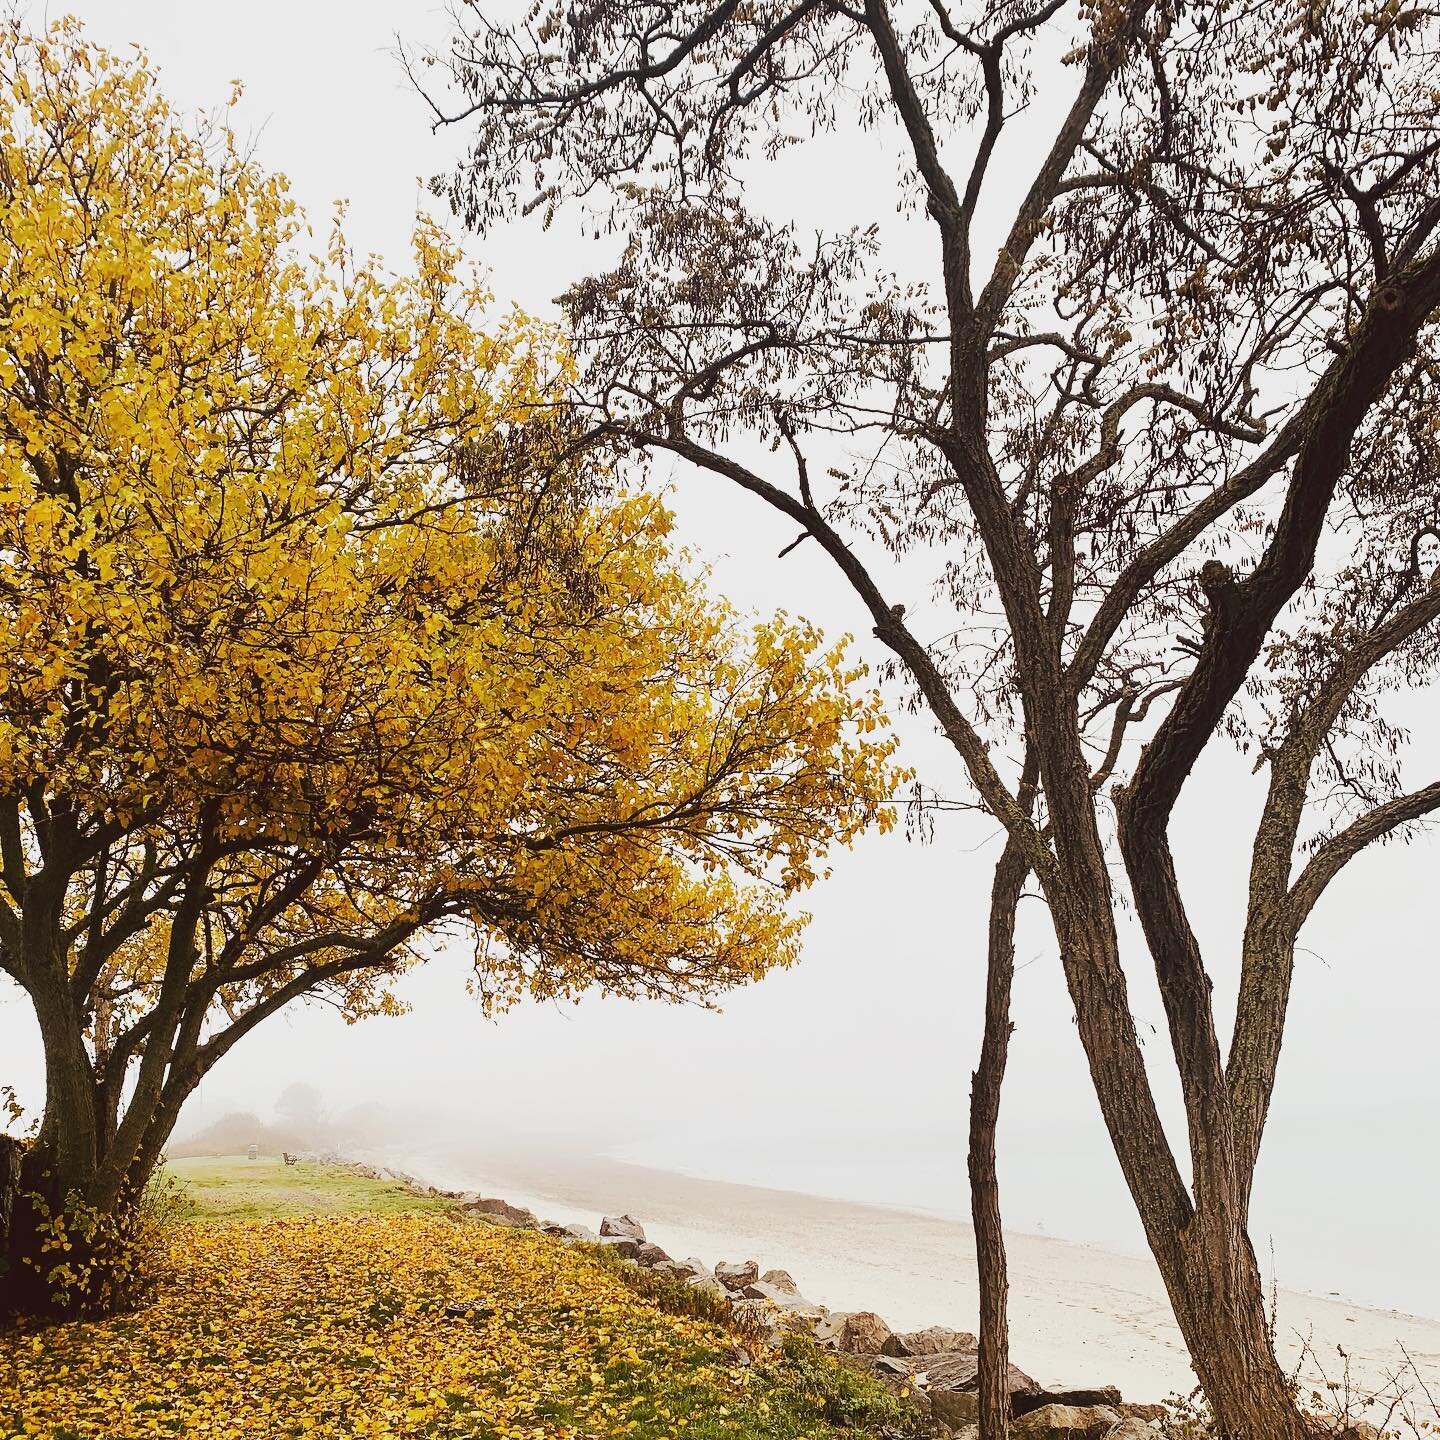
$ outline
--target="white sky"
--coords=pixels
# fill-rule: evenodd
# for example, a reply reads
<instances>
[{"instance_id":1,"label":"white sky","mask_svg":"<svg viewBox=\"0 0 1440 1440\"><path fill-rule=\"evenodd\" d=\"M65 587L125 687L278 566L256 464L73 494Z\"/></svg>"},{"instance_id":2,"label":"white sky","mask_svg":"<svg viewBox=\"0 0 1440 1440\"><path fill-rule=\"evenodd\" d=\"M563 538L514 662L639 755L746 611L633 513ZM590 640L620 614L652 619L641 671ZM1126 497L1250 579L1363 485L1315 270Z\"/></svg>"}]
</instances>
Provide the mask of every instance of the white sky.
<instances>
[{"instance_id":1,"label":"white sky","mask_svg":"<svg viewBox=\"0 0 1440 1440\"><path fill-rule=\"evenodd\" d=\"M964 1213L963 1129L980 1023L984 921L995 827L972 820L952 823L932 847L873 837L836 861L834 878L808 897L815 918L802 965L729 999L722 1014L591 999L574 1008L528 1007L491 1026L463 993L464 955L438 960L407 984L413 1015L346 1028L328 1009L298 1009L250 1036L208 1080L191 1122L236 1106L263 1111L292 1079L315 1083L335 1108L366 1099L421 1101L467 1117L458 1123L614 1148L652 1163ZM1307 930L1257 1200L1255 1243L1266 1265L1272 1237L1280 1282L1440 1315L1440 1270L1432 1240L1440 1066L1434 841L1362 857L1334 887ZM411 45L444 33L445 13L434 6L358 0L256 0L226 7L181 0L78 0L94 36L115 46L139 40L161 66L168 95L180 107L219 105L235 77L245 81L240 128L253 130L262 162L287 173L319 228L342 196L354 245L402 258L425 176L445 168L461 136L434 136L392 53L397 29ZM1100 1123L1047 926L1035 905L1021 936L1015 1010L1018 1024L1004 1106L1001 1175L1006 1218L1017 1228L1136 1248L1139 1231ZM855 603L805 547L781 563L773 557L792 535L746 498L679 476L685 531L716 565L716 583L745 607L789 606L840 632L865 625ZM1236 910L1259 792L1246 767L1222 755L1208 757L1180 810L1176 850L1221 999L1233 991ZM502 294L536 310L595 261L589 247L558 223L469 242ZM887 169L878 138L867 153L810 147L806 203L850 202ZM0 989L0 1078L39 1104L40 1050L27 1009L14 989ZM1137 966L1133 983L1157 1083L1172 1114L1177 1110L1154 979ZM963 791L958 765L921 722L903 722L908 756L941 791ZM1411 706L1416 729L1434 731L1434 695ZM874 208L883 225L898 225L888 200Z\"/></svg>"}]
</instances>

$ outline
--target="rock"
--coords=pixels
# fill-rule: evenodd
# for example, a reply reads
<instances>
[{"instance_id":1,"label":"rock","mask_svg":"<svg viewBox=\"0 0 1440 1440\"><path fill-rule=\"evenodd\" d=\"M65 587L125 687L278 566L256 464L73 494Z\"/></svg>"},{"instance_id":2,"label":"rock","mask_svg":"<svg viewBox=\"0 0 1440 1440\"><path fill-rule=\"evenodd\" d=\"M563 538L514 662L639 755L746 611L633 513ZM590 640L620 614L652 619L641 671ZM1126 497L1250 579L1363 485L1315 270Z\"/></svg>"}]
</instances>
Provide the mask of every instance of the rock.
<instances>
[{"instance_id":1,"label":"rock","mask_svg":"<svg viewBox=\"0 0 1440 1440\"><path fill-rule=\"evenodd\" d=\"M1122 1414L1122 1418L1119 1424L1107 1433L1106 1440L1157 1440L1159 1430L1141 1418L1123 1416Z\"/></svg>"},{"instance_id":2,"label":"rock","mask_svg":"<svg viewBox=\"0 0 1440 1440\"><path fill-rule=\"evenodd\" d=\"M627 1213L617 1217L606 1216L602 1218L600 1229L600 1237L627 1237L639 1243L646 1243L646 1235L642 1225L632 1216Z\"/></svg>"},{"instance_id":3,"label":"rock","mask_svg":"<svg viewBox=\"0 0 1440 1440\"><path fill-rule=\"evenodd\" d=\"M978 1421L978 1394L974 1391L933 1389L925 1392L930 1400L932 1416L948 1426L966 1425Z\"/></svg>"},{"instance_id":4,"label":"rock","mask_svg":"<svg viewBox=\"0 0 1440 1440\"><path fill-rule=\"evenodd\" d=\"M955 1352L974 1353L978 1342L974 1334L936 1325L922 1330L893 1334L886 1343L884 1354L902 1357L913 1357Z\"/></svg>"},{"instance_id":5,"label":"rock","mask_svg":"<svg viewBox=\"0 0 1440 1440\"><path fill-rule=\"evenodd\" d=\"M786 1271L782 1269L770 1269L759 1276L759 1281L776 1289L794 1294L799 1294L798 1287L792 1276Z\"/></svg>"},{"instance_id":6,"label":"rock","mask_svg":"<svg viewBox=\"0 0 1440 1440\"><path fill-rule=\"evenodd\" d=\"M680 1280L687 1280L694 1277L712 1278L709 1269L700 1261L692 1257L684 1260L669 1258L657 1262L651 1267L660 1272L670 1274Z\"/></svg>"},{"instance_id":7,"label":"rock","mask_svg":"<svg viewBox=\"0 0 1440 1440\"><path fill-rule=\"evenodd\" d=\"M646 1241L638 1245L634 1257L640 1264L653 1267L663 1262L669 1263L670 1259L669 1255L659 1246L651 1242Z\"/></svg>"},{"instance_id":8,"label":"rock","mask_svg":"<svg viewBox=\"0 0 1440 1440\"><path fill-rule=\"evenodd\" d=\"M821 1307L815 1306L796 1290L777 1287L763 1280L758 1280L742 1288L741 1294L747 1298L765 1301L783 1310L801 1310L821 1313Z\"/></svg>"},{"instance_id":9,"label":"rock","mask_svg":"<svg viewBox=\"0 0 1440 1440\"><path fill-rule=\"evenodd\" d=\"M642 1243L627 1235L610 1234L601 1236L599 1244L613 1249L624 1258L630 1260L635 1259Z\"/></svg>"},{"instance_id":10,"label":"rock","mask_svg":"<svg viewBox=\"0 0 1440 1440\"><path fill-rule=\"evenodd\" d=\"M1167 1407L1161 1404L1121 1403L1114 1407L1123 1417L1132 1418L1143 1421L1162 1420L1167 1418L1168 1412Z\"/></svg>"},{"instance_id":11,"label":"rock","mask_svg":"<svg viewBox=\"0 0 1440 1440\"><path fill-rule=\"evenodd\" d=\"M875 1376L888 1384L892 1382L910 1384L911 1380L910 1368L903 1359L882 1355L849 1356L849 1360L857 1367Z\"/></svg>"},{"instance_id":12,"label":"rock","mask_svg":"<svg viewBox=\"0 0 1440 1440\"><path fill-rule=\"evenodd\" d=\"M892 1333L886 1322L873 1312L834 1312L815 1328L816 1338L824 1347L846 1354L876 1355L881 1353L886 1341Z\"/></svg>"},{"instance_id":13,"label":"rock","mask_svg":"<svg viewBox=\"0 0 1440 1440\"><path fill-rule=\"evenodd\" d=\"M763 1301L731 1296L731 1315L743 1334L761 1340L768 1346L777 1346L780 1342L778 1318L774 1310Z\"/></svg>"},{"instance_id":14,"label":"rock","mask_svg":"<svg viewBox=\"0 0 1440 1440\"><path fill-rule=\"evenodd\" d=\"M485 1216L496 1222L518 1228L539 1229L539 1221L530 1210L508 1204L505 1200L467 1195L462 1197L462 1209L466 1212Z\"/></svg>"},{"instance_id":15,"label":"rock","mask_svg":"<svg viewBox=\"0 0 1440 1440\"><path fill-rule=\"evenodd\" d=\"M741 1294L744 1298L769 1305L788 1323L802 1325L814 1332L818 1326L824 1325L829 1316L828 1308L812 1303L800 1294L787 1292L758 1281L742 1290Z\"/></svg>"},{"instance_id":16,"label":"rock","mask_svg":"<svg viewBox=\"0 0 1440 1440\"><path fill-rule=\"evenodd\" d=\"M564 1226L564 1233L573 1240L594 1243L599 1239L596 1233L587 1226L578 1223Z\"/></svg>"},{"instance_id":17,"label":"rock","mask_svg":"<svg viewBox=\"0 0 1440 1440\"><path fill-rule=\"evenodd\" d=\"M1014 1404L1014 1412L1016 1417L1041 1408L1049 1403L1074 1407L1105 1406L1116 1408L1123 1403L1120 1390L1112 1386L1082 1388L1042 1388L1036 1395L1023 1397Z\"/></svg>"},{"instance_id":18,"label":"rock","mask_svg":"<svg viewBox=\"0 0 1440 1440\"><path fill-rule=\"evenodd\" d=\"M947 1352L911 1361L911 1371L916 1383L930 1392L936 1418L948 1423L946 1412L963 1422L973 1410L974 1393L978 1383L978 1354L963 1352ZM1012 1413L1016 1413L1026 1400L1041 1393L1041 1388L1030 1376L1011 1364L1007 1369L1007 1384L1011 1397ZM953 1397L970 1396L968 1400Z\"/></svg>"},{"instance_id":19,"label":"rock","mask_svg":"<svg viewBox=\"0 0 1440 1440\"><path fill-rule=\"evenodd\" d=\"M713 1295L717 1298L728 1301L733 1298L730 1292L711 1275L693 1276L687 1283L691 1287Z\"/></svg>"},{"instance_id":20,"label":"rock","mask_svg":"<svg viewBox=\"0 0 1440 1440\"><path fill-rule=\"evenodd\" d=\"M739 1291L759 1278L758 1262L751 1260L741 1262L718 1261L713 1271L717 1281L728 1289Z\"/></svg>"},{"instance_id":21,"label":"rock","mask_svg":"<svg viewBox=\"0 0 1440 1440\"><path fill-rule=\"evenodd\" d=\"M1027 1412L1014 1423L1013 1433L1018 1436L1038 1437L1042 1440L1104 1440L1107 1435L1123 1422L1123 1417L1108 1405L1079 1406L1051 1402Z\"/></svg>"}]
</instances>

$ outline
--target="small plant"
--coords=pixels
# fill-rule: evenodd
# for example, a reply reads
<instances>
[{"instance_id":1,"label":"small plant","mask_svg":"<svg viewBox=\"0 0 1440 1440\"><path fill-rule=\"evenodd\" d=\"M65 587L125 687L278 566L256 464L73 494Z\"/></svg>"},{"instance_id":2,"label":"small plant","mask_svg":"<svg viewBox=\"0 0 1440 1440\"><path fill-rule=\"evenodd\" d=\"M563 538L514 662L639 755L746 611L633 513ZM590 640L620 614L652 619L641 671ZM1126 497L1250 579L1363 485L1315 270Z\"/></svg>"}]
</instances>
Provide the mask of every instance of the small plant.
<instances>
[{"instance_id":1,"label":"small plant","mask_svg":"<svg viewBox=\"0 0 1440 1440\"><path fill-rule=\"evenodd\" d=\"M1324 1361L1309 1337L1303 1337L1299 1357L1288 1379L1297 1405L1310 1432L1320 1440L1427 1440L1440 1432L1440 1403L1414 1359L1400 1346L1404 1364L1394 1367L1375 1384L1362 1384L1352 1371L1350 1356L1342 1347L1336 1347L1338 1366ZM1166 1403L1167 1414L1161 1425L1163 1440L1216 1440L1219 1430L1198 1388L1186 1396L1172 1395Z\"/></svg>"},{"instance_id":2,"label":"small plant","mask_svg":"<svg viewBox=\"0 0 1440 1440\"><path fill-rule=\"evenodd\" d=\"M778 1391L803 1398L815 1406L826 1423L865 1434L917 1436L933 1434L933 1426L917 1401L891 1393L877 1379L826 1354L810 1336L792 1330L784 1335L778 1355L758 1367L762 1377L771 1380Z\"/></svg>"},{"instance_id":3,"label":"small plant","mask_svg":"<svg viewBox=\"0 0 1440 1440\"><path fill-rule=\"evenodd\" d=\"M1405 1363L1391 1368L1377 1383L1362 1384L1352 1371L1351 1358L1342 1346L1336 1346L1336 1362L1324 1361L1309 1338L1305 1338L1296 1372L1301 1410L1314 1433L1340 1440L1372 1440L1376 1435L1405 1440L1414 1440L1440 1429L1440 1402L1403 1344L1399 1347ZM1299 1379L1302 1369L1308 1378L1303 1382Z\"/></svg>"},{"instance_id":4,"label":"small plant","mask_svg":"<svg viewBox=\"0 0 1440 1440\"><path fill-rule=\"evenodd\" d=\"M13 1126L18 1126L26 1112L12 1085L0 1085L0 1133L5 1133ZM20 1139L32 1139L38 1128L38 1117L33 1117L29 1126L21 1132Z\"/></svg>"},{"instance_id":5,"label":"small plant","mask_svg":"<svg viewBox=\"0 0 1440 1440\"><path fill-rule=\"evenodd\" d=\"M608 1263L612 1264L626 1285L665 1313L687 1317L732 1328L743 1327L742 1316L733 1311L728 1300L706 1287L692 1285L675 1275L657 1271L618 1259L610 1248L596 1247Z\"/></svg>"}]
</instances>

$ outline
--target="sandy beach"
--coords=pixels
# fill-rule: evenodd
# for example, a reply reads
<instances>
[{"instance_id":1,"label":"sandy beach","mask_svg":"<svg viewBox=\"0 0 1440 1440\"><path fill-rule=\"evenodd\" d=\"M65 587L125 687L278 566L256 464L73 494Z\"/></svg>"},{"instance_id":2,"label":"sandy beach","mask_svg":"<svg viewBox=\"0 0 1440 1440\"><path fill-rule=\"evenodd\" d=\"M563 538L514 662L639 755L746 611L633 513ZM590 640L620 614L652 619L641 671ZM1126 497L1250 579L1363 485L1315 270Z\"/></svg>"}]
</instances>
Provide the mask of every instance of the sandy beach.
<instances>
[{"instance_id":1,"label":"sandy beach","mask_svg":"<svg viewBox=\"0 0 1440 1440\"><path fill-rule=\"evenodd\" d=\"M443 1150L377 1152L367 1157L443 1188L478 1190L528 1207L545 1218L597 1225L600 1213L627 1210L643 1221L650 1237L677 1256L698 1256L707 1261L750 1258L789 1270L807 1297L836 1309L873 1309L899 1330L937 1323L973 1330L977 1311L974 1234L969 1225L930 1215L687 1176L593 1157L478 1152L458 1144ZM1115 1383L1130 1400L1154 1400L1193 1388L1194 1379L1157 1272L1150 1261L1041 1236L1014 1234L1009 1237L1012 1359L1044 1383ZM1355 1381L1376 1386L1410 1355L1435 1392L1440 1393L1440 1322L1283 1290L1278 1295L1278 1349L1288 1368L1298 1363L1307 1338L1325 1373L1306 1372L1314 1383L1343 1378L1346 1355Z\"/></svg>"}]
</instances>

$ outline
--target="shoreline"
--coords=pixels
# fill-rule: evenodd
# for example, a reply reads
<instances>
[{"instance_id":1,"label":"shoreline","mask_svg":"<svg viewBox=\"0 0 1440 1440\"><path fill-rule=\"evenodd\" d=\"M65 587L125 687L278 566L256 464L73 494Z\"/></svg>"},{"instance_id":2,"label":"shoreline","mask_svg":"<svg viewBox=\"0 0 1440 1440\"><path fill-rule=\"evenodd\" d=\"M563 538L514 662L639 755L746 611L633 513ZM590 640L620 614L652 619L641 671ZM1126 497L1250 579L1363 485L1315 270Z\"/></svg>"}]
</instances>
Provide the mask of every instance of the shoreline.
<instances>
[{"instance_id":1,"label":"shoreline","mask_svg":"<svg viewBox=\"0 0 1440 1440\"><path fill-rule=\"evenodd\" d=\"M874 1210L973 1229L968 1217L955 1212L923 1206L892 1203L822 1190L783 1187L756 1180L731 1179L714 1173L683 1166L665 1167L627 1159L604 1151L593 1158L605 1163L652 1175L667 1175L708 1184L761 1191L807 1200L838 1204L857 1209ZM1322 1291L1299 1285L1278 1286L1285 1293L1320 1302L1343 1306L1419 1325L1440 1325L1440 1315L1379 1304L1339 1291ZM1141 1249L1122 1249L1097 1241L1006 1226L1005 1231L1007 1242L1055 1243L1118 1260L1150 1263L1150 1255Z\"/></svg>"},{"instance_id":2,"label":"shoreline","mask_svg":"<svg viewBox=\"0 0 1440 1440\"><path fill-rule=\"evenodd\" d=\"M749 1259L788 1270L809 1299L836 1310L875 1310L897 1331L937 1324L974 1331L977 1308L972 1227L947 1216L666 1171L606 1157L480 1149L466 1139L444 1145L370 1149L355 1158L410 1174L438 1189L474 1191L499 1197L561 1223L596 1225L601 1214L632 1213L671 1255L700 1255L708 1262ZM1117 1385L1128 1400L1155 1401L1194 1390L1194 1375L1153 1261L1077 1242L1015 1232L1008 1235L1012 1361L1048 1386ZM1340 1380L1347 1360L1354 1383L1374 1388L1404 1364L1402 1346L1432 1389L1440 1385L1440 1321L1347 1303L1340 1298L1281 1290L1276 1350L1287 1371L1298 1368L1308 1346L1309 1362L1301 1372L1309 1385Z\"/></svg>"}]
</instances>

